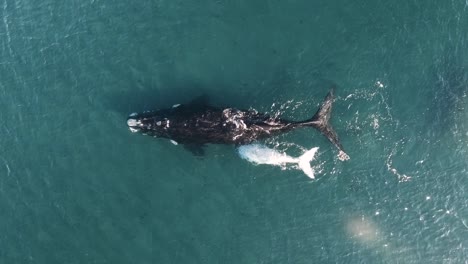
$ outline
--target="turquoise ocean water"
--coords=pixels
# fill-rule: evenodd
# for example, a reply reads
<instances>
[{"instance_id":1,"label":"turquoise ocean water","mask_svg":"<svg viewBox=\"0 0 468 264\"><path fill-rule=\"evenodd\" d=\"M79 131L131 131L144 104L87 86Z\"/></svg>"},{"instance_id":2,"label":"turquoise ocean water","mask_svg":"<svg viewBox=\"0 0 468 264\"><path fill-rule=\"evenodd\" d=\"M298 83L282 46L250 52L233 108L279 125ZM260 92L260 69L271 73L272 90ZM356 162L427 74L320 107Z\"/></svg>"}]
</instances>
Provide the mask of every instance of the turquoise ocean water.
<instances>
[{"instance_id":1,"label":"turquoise ocean water","mask_svg":"<svg viewBox=\"0 0 468 264\"><path fill-rule=\"evenodd\" d=\"M64 1L0 0L0 263L468 263L468 3L464 0L438 1L344 1L330 0L170 1L74 0ZM294 156L303 148L319 147L319 154L312 163L318 174L313 182L299 170L250 164L239 158L233 146L210 145L204 158L195 157L184 149L169 142L130 133L125 122L129 113L187 102L202 94L206 94L214 105L256 109L296 120L311 117L332 85L337 87L332 122L352 160L340 162L335 149L315 130L304 128L265 142Z\"/></svg>"}]
</instances>

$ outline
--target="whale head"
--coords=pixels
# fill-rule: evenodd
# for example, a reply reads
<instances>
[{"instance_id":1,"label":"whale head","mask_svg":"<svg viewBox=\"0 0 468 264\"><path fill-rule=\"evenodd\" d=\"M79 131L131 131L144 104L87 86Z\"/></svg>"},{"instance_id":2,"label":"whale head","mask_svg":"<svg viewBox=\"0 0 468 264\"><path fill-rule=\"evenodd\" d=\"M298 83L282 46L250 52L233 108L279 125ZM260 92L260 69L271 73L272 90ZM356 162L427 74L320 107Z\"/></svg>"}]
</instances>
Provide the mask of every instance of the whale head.
<instances>
[{"instance_id":1,"label":"whale head","mask_svg":"<svg viewBox=\"0 0 468 264\"><path fill-rule=\"evenodd\" d=\"M160 116L155 112L144 112L142 113L133 113L128 116L127 121L127 125L130 131L134 133L138 132L147 133L152 135L157 136L159 131L161 131L168 126L169 120Z\"/></svg>"},{"instance_id":2,"label":"whale head","mask_svg":"<svg viewBox=\"0 0 468 264\"><path fill-rule=\"evenodd\" d=\"M127 120L127 124L129 128L130 131L134 133L139 132L141 129L141 124L142 124L140 120L138 119L132 118L128 118Z\"/></svg>"}]
</instances>

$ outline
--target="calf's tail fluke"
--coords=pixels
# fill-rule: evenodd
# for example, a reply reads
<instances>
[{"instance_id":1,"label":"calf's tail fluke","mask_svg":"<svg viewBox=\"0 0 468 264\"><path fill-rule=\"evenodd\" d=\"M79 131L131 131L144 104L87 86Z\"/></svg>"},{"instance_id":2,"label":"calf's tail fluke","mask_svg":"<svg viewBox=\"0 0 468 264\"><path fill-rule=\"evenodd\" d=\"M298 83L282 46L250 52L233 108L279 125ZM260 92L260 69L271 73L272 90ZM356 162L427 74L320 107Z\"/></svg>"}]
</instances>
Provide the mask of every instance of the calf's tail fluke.
<instances>
[{"instance_id":1,"label":"calf's tail fluke","mask_svg":"<svg viewBox=\"0 0 468 264\"><path fill-rule=\"evenodd\" d=\"M334 98L334 89L332 88L327 95L321 105L319 109L311 119L301 122L301 125L311 126L317 129L324 135L325 135L332 144L340 150L338 156L340 160L348 160L349 156L345 152L343 147L339 140L337 133L335 132L330 123L331 112L332 110L332 105Z\"/></svg>"},{"instance_id":2,"label":"calf's tail fluke","mask_svg":"<svg viewBox=\"0 0 468 264\"><path fill-rule=\"evenodd\" d=\"M307 151L302 155L298 158L298 164L305 174L312 179L315 179L314 175L314 171L312 167L311 168L310 163L314 158L316 151L317 153L318 147L316 147Z\"/></svg>"}]
</instances>

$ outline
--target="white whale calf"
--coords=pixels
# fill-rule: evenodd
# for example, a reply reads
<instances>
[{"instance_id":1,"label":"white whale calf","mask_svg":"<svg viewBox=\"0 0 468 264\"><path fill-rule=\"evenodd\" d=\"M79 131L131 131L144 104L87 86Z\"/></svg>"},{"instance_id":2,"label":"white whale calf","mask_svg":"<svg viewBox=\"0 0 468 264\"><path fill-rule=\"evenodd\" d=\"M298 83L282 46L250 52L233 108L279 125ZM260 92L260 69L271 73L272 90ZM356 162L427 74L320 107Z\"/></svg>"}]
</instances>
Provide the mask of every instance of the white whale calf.
<instances>
[{"instance_id":1,"label":"white whale calf","mask_svg":"<svg viewBox=\"0 0 468 264\"><path fill-rule=\"evenodd\" d=\"M310 166L310 162L314 159L315 154L319 147L315 147L307 151L301 156L296 158L290 156L283 152L280 152L274 149L268 148L267 146L259 144L251 144L249 145L243 145L238 148L238 152L240 157L252 163L257 164L264 164L278 166L283 166L287 164L298 164L299 168L302 169L305 174L312 179L315 179L314 172L313 168Z\"/></svg>"}]
</instances>

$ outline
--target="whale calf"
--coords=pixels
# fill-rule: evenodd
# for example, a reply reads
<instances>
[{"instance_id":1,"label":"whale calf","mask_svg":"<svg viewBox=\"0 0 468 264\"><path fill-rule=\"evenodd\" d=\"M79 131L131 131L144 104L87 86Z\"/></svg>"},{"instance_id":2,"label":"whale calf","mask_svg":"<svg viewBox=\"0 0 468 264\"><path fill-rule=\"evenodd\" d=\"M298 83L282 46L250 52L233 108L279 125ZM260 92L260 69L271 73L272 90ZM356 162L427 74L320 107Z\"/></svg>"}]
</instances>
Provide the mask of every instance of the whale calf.
<instances>
[{"instance_id":1,"label":"whale calf","mask_svg":"<svg viewBox=\"0 0 468 264\"><path fill-rule=\"evenodd\" d=\"M301 121L292 121L260 113L255 110L242 110L234 108L223 108L215 107L202 103L176 104L171 108L130 114L127 120L128 129L133 132L138 132L149 136L169 139L175 144L181 144L197 155L203 155L202 147L206 144L233 144L238 146L249 144L256 141L291 131L297 128L312 127L320 131L339 151L338 157L342 160L350 159L342 146L336 133L330 123L330 119L334 97L334 89L331 89L325 98L317 112L309 119Z\"/></svg>"},{"instance_id":2,"label":"whale calf","mask_svg":"<svg viewBox=\"0 0 468 264\"><path fill-rule=\"evenodd\" d=\"M263 164L277 166L283 166L287 164L298 164L299 168L311 179L315 179L314 171L310 165L310 163L314 158L315 154L319 147L315 147L307 151L299 157L295 158L290 156L283 152L280 152L274 149L268 148L267 146L258 144L251 144L249 145L243 145L238 148L238 152L240 157L252 163L257 164Z\"/></svg>"}]
</instances>

